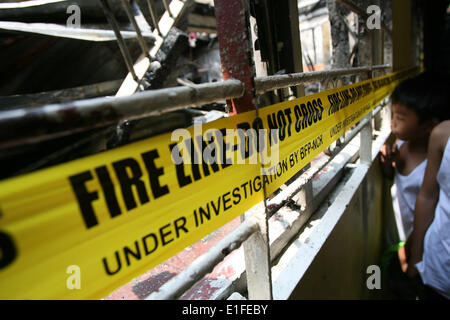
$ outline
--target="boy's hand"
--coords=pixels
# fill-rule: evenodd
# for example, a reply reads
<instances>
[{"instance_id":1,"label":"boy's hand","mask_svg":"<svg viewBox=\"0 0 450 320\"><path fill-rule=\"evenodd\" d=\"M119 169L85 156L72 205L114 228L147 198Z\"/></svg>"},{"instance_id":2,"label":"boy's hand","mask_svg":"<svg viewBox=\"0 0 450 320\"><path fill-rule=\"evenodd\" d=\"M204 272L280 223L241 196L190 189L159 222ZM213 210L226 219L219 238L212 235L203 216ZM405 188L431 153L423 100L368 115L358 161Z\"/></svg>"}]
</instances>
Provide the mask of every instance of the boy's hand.
<instances>
[{"instance_id":1,"label":"boy's hand","mask_svg":"<svg viewBox=\"0 0 450 320\"><path fill-rule=\"evenodd\" d=\"M397 144L392 145L386 144L384 144L380 151L381 153L380 159L381 161L382 168L384 173L388 178L393 179L394 175L395 161L398 154L398 149Z\"/></svg>"},{"instance_id":2,"label":"boy's hand","mask_svg":"<svg viewBox=\"0 0 450 320\"><path fill-rule=\"evenodd\" d=\"M386 144L385 143L381 149L381 162L384 163L390 164L393 167L395 167L395 160L398 153L398 149L397 144L392 145Z\"/></svg>"},{"instance_id":3,"label":"boy's hand","mask_svg":"<svg viewBox=\"0 0 450 320\"><path fill-rule=\"evenodd\" d=\"M406 273L408 268L407 258L406 249L405 251L405 246L401 246L403 247L400 247L397 253L398 253L398 256L401 268L404 273Z\"/></svg>"}]
</instances>

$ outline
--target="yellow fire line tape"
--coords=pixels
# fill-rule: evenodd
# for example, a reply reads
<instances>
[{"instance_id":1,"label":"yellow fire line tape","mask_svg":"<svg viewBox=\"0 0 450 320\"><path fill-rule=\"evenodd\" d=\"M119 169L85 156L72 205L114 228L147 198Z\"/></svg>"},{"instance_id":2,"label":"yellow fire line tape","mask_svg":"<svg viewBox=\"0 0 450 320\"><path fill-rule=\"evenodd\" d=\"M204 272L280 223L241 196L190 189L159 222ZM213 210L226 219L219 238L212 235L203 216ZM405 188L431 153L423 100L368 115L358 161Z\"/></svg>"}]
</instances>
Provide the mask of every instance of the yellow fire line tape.
<instances>
[{"instance_id":1,"label":"yellow fire line tape","mask_svg":"<svg viewBox=\"0 0 450 320\"><path fill-rule=\"evenodd\" d=\"M358 121L391 92L397 83L412 73L402 72L388 75L267 107L259 110L259 116L253 111L183 130L154 137L99 154L0 182L0 299L96 299L104 297L116 288L164 261L223 225L263 200L263 182L269 194L273 192ZM256 129L273 129L278 131L260 131ZM197 157L200 162L188 164Z\"/></svg>"}]
</instances>

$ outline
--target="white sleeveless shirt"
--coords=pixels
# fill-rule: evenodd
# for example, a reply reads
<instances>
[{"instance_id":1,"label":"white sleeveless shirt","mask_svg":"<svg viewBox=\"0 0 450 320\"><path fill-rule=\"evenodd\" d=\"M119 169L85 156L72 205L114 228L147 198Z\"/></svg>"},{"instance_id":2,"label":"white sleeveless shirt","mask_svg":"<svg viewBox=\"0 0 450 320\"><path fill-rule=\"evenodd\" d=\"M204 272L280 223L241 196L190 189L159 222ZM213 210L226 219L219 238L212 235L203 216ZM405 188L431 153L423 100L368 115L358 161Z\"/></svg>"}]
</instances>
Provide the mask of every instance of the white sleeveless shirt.
<instances>
[{"instance_id":1,"label":"white sleeveless shirt","mask_svg":"<svg viewBox=\"0 0 450 320\"><path fill-rule=\"evenodd\" d=\"M391 194L393 201L393 205L396 222L400 240L402 241L406 241L413 229L415 201L422 184L427 162L426 159L421 163L411 172L407 175L402 175L395 170L394 184L391 189ZM400 148L404 141L398 139L397 147Z\"/></svg>"},{"instance_id":2,"label":"white sleeveless shirt","mask_svg":"<svg viewBox=\"0 0 450 320\"><path fill-rule=\"evenodd\" d=\"M440 167L437 175L437 179L440 189L439 196L439 200L435 210L435 217L426 233L424 241L424 249L422 261L416 264L416 266L421 275L424 284L431 286L448 299L450 299L450 144L450 138L447 142Z\"/></svg>"}]
</instances>

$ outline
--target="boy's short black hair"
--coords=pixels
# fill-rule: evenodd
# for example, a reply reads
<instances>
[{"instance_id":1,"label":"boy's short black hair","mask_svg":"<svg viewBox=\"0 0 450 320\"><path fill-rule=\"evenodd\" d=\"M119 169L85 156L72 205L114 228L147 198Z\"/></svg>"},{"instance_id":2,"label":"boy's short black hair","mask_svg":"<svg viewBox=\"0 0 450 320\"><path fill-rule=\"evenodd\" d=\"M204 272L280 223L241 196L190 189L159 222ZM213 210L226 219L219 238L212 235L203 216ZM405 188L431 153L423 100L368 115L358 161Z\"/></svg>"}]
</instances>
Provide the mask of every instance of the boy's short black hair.
<instances>
[{"instance_id":1,"label":"boy's short black hair","mask_svg":"<svg viewBox=\"0 0 450 320\"><path fill-rule=\"evenodd\" d=\"M415 111L418 115L421 123L422 122L436 118L442 121L450 119L449 115L450 103L450 85L448 75L431 72L426 71L412 78L407 79L397 86L392 95L392 103L401 103L410 109Z\"/></svg>"}]
</instances>

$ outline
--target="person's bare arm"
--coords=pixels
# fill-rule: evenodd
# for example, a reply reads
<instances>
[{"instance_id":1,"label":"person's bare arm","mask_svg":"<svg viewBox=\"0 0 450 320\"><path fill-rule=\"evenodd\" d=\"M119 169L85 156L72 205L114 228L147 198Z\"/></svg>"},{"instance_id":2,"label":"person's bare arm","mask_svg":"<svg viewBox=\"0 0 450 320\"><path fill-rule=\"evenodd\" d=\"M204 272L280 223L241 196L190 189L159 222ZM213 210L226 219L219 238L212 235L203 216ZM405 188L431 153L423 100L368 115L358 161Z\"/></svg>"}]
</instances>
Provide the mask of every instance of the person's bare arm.
<instances>
[{"instance_id":1,"label":"person's bare arm","mask_svg":"<svg viewBox=\"0 0 450 320\"><path fill-rule=\"evenodd\" d=\"M422 186L419 192L416 200L414 216L414 228L405 246L405 250L408 257L407 275L413 278L417 276L417 270L414 265L422 260L424 238L427 231L434 218L435 210L439 197L439 186L437 180L437 175L441 162L443 153L448 137L448 133L447 127L437 126L431 134L428 149L427 159L428 159Z\"/></svg>"}]
</instances>

